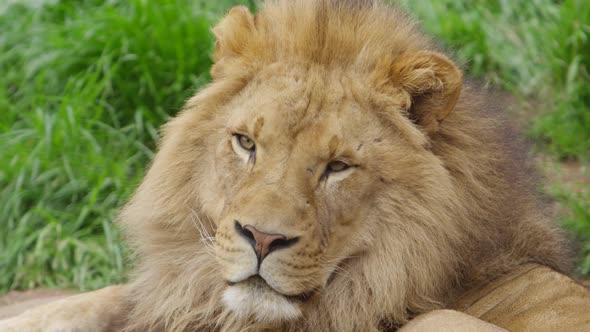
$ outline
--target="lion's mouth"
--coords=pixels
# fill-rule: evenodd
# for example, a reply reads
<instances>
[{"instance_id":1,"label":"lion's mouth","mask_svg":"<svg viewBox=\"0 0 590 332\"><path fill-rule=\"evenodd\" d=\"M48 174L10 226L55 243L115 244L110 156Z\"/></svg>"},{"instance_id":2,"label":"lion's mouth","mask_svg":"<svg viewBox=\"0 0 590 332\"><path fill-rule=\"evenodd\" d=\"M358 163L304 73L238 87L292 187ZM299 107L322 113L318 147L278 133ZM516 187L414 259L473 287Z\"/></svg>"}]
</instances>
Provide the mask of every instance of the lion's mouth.
<instances>
[{"instance_id":1,"label":"lion's mouth","mask_svg":"<svg viewBox=\"0 0 590 332\"><path fill-rule=\"evenodd\" d=\"M244 280L236 282L226 281L228 286L244 285L244 286L265 291L270 291L276 294L281 296L290 301L295 302L304 303L310 300L316 292L316 290L309 291L298 294L293 294L293 295L281 293L269 285L264 279L264 278L257 274L249 277Z\"/></svg>"}]
</instances>

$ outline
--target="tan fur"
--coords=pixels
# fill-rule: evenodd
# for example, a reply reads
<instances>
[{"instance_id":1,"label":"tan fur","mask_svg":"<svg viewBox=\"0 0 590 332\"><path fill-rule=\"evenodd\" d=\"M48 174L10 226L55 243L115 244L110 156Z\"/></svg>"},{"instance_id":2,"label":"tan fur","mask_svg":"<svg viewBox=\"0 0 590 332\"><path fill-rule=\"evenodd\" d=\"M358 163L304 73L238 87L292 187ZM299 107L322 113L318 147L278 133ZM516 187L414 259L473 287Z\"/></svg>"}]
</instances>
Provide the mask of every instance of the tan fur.
<instances>
[{"instance_id":1,"label":"tan fur","mask_svg":"<svg viewBox=\"0 0 590 332\"><path fill-rule=\"evenodd\" d=\"M268 1L254 17L243 7L234 8L213 30L217 40L212 83L188 101L183 112L164 126L160 148L145 178L120 217L137 264L125 294L128 331L378 331L401 326L412 316L449 305L461 294L523 264L534 262L565 272L571 267L562 232L549 220L535 190L525 152L494 111L495 105L480 88L464 83L460 69L417 29L415 22L396 9L371 0L286 0ZM298 318L281 320L269 318L253 304L249 316L241 317L222 303L228 280L258 295L259 304L278 303L281 295L315 294L307 301L293 300L302 313ZM271 253L262 263L260 272L272 288L239 281L253 273L257 261L248 243L233 229L236 220L271 233L301 238L294 246ZM232 143L232 132L250 136L258 145L254 161L241 158ZM356 166L347 173L323 176L326 164L335 158Z\"/></svg>"},{"instance_id":2,"label":"tan fur","mask_svg":"<svg viewBox=\"0 0 590 332\"><path fill-rule=\"evenodd\" d=\"M451 307L469 315L492 323L511 331L590 331L590 290L570 278L547 267L536 264L526 264L515 269L480 288L471 290L462 295Z\"/></svg>"},{"instance_id":3,"label":"tan fur","mask_svg":"<svg viewBox=\"0 0 590 332\"><path fill-rule=\"evenodd\" d=\"M4 320L0 320L0 332L59 332L70 331L103 332L117 331L121 330L120 320L124 311L123 302L121 296L124 292L121 286L110 286L99 290L87 293L64 297L49 303L38 305L41 303L28 303L29 308L20 308L26 310L18 315Z\"/></svg>"},{"instance_id":4,"label":"tan fur","mask_svg":"<svg viewBox=\"0 0 590 332\"><path fill-rule=\"evenodd\" d=\"M400 332L472 332L506 332L509 331L478 319L474 317L457 311L446 309L439 309L420 315L398 330Z\"/></svg>"}]
</instances>

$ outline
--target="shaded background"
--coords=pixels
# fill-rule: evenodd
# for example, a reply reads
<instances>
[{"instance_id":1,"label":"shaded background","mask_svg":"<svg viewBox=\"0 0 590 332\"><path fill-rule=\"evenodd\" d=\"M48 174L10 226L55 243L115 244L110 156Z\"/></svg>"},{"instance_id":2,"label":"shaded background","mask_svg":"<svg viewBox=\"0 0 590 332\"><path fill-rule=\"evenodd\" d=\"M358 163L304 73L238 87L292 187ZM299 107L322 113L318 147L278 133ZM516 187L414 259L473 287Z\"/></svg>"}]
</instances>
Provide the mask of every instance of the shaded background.
<instances>
[{"instance_id":1,"label":"shaded background","mask_svg":"<svg viewBox=\"0 0 590 332\"><path fill-rule=\"evenodd\" d=\"M206 0L3 0L0 8L0 293L13 289L60 287L88 290L123 281L127 263L122 237L113 222L118 210L139 183L147 163L153 155L159 126L180 109L185 99L208 81L212 47L210 28L229 7L240 3L255 8L254 1ZM469 0L399 0L400 4L422 21L425 30L439 37L442 45L454 51L457 58L471 76L502 88L501 98L511 102L510 116L534 143L539 169L548 177L548 185L542 189L556 199L562 222L579 244L580 253L577 274L587 278L590 273L590 178L586 169L590 156L590 0L493 0L476 2Z\"/></svg>"}]
</instances>

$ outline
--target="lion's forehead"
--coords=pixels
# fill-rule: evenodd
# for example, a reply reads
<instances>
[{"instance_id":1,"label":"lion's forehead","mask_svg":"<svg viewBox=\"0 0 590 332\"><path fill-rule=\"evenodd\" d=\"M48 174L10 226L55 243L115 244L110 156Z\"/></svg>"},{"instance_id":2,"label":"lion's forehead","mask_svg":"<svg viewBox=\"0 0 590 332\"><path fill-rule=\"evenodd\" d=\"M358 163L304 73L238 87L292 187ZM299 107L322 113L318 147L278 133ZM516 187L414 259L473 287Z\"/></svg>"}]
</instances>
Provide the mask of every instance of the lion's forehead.
<instances>
[{"instance_id":1,"label":"lion's forehead","mask_svg":"<svg viewBox=\"0 0 590 332\"><path fill-rule=\"evenodd\" d=\"M241 94L237 96L229 106L229 127L246 131L256 139L260 139L284 144L290 144L296 141L309 147L320 146L333 149L334 145L339 145L347 141L357 139L374 129L374 121L370 121L373 115L369 111L361 102L355 99L354 86L343 83L343 80L324 78L320 79L308 78L293 78L293 74L286 73L284 77L279 76L269 77L265 80L254 80ZM291 85L284 85L285 80L289 81Z\"/></svg>"}]
</instances>

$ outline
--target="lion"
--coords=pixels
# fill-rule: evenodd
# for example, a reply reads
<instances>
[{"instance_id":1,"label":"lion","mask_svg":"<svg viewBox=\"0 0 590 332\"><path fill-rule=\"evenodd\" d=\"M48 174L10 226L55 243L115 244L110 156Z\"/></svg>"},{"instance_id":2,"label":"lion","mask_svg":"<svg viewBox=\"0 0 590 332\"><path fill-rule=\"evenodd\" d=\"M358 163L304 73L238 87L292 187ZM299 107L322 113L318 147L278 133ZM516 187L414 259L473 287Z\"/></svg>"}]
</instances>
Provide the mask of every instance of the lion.
<instances>
[{"instance_id":1,"label":"lion","mask_svg":"<svg viewBox=\"0 0 590 332\"><path fill-rule=\"evenodd\" d=\"M588 291L565 275L571 270L571 252L567 239L549 216L546 204L538 194L527 153L499 114L497 102L482 88L465 80L461 68L401 10L374 0L268 0L255 16L245 7L234 7L213 30L216 40L211 83L187 101L183 111L163 126L161 145L145 177L119 218L136 263L128 284L85 294L16 318L22 331L57 325L57 329L148 331L387 331L397 329L418 315L404 330L427 330L443 321L496 330L524 327L540 330L558 327L590 328L584 313L590 306Z\"/></svg>"}]
</instances>

